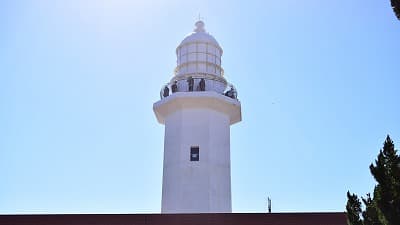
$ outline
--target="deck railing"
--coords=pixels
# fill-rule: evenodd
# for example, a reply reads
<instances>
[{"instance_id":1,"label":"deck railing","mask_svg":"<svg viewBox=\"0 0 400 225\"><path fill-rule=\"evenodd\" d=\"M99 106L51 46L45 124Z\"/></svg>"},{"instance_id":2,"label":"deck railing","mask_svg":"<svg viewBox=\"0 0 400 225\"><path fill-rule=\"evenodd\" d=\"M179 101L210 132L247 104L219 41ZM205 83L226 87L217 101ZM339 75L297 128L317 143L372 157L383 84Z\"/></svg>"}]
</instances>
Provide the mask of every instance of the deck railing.
<instances>
[{"instance_id":1,"label":"deck railing","mask_svg":"<svg viewBox=\"0 0 400 225\"><path fill-rule=\"evenodd\" d=\"M188 92L209 91L213 91L206 88L206 83L204 78L193 78L187 80L187 86L183 87L180 87L177 83L177 81L167 83L167 84L163 85L160 91L160 98L162 99L171 95L172 95L177 92ZM231 98L237 100L237 91L235 87L232 84L228 83L225 89L221 94Z\"/></svg>"}]
</instances>

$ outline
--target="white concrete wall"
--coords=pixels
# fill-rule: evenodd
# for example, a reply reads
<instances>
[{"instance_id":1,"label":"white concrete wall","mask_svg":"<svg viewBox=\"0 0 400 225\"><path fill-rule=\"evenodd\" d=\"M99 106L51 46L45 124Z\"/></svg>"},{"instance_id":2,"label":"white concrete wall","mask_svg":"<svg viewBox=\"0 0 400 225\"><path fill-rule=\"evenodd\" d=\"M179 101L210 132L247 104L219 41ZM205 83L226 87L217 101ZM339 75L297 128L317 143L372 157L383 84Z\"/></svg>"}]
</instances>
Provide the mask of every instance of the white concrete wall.
<instances>
[{"instance_id":1,"label":"white concrete wall","mask_svg":"<svg viewBox=\"0 0 400 225\"><path fill-rule=\"evenodd\" d=\"M230 119L228 115L214 110L210 108L182 108L166 116L165 123L164 161L163 174L162 203L161 213L191 213L214 212L231 212L231 185L230 162ZM190 150L191 146L199 146L200 157L200 161L190 161Z\"/></svg>"}]
</instances>

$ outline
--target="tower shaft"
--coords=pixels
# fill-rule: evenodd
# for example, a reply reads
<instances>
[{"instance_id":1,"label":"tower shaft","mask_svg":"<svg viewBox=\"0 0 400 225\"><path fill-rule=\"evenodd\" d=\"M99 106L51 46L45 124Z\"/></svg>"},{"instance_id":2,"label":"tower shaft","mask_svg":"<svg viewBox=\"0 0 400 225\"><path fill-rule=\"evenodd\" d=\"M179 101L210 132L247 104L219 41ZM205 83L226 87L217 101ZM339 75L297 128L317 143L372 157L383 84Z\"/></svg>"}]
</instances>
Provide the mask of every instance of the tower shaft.
<instances>
[{"instance_id":1,"label":"tower shaft","mask_svg":"<svg viewBox=\"0 0 400 225\"><path fill-rule=\"evenodd\" d=\"M165 126L164 161L162 201L161 213L231 212L231 188L229 136L230 122L228 116L222 113L209 108L184 108L166 117Z\"/></svg>"}]
</instances>

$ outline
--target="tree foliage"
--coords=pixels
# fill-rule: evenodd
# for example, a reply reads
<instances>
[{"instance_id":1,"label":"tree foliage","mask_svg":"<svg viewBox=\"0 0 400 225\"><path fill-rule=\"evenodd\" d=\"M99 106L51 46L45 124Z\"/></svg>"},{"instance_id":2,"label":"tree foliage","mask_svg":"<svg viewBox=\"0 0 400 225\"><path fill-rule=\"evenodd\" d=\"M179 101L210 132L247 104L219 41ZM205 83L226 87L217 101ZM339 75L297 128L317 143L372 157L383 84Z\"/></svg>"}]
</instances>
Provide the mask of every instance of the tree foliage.
<instances>
[{"instance_id":1,"label":"tree foliage","mask_svg":"<svg viewBox=\"0 0 400 225\"><path fill-rule=\"evenodd\" d=\"M362 212L361 203L357 195L355 194L350 194L349 190L347 193L347 195L348 201L346 207L348 224L351 225L363 225L360 215Z\"/></svg>"},{"instance_id":2,"label":"tree foliage","mask_svg":"<svg viewBox=\"0 0 400 225\"><path fill-rule=\"evenodd\" d=\"M348 199L346 207L347 220L349 225L400 225L400 157L395 149L393 142L388 135L384 143L383 149L381 149L374 164L369 165L370 171L377 183L374 189L373 197L368 193L366 198L362 198L362 203L359 199L357 195L347 192L347 197ZM363 202L364 207L361 207Z\"/></svg>"},{"instance_id":3,"label":"tree foliage","mask_svg":"<svg viewBox=\"0 0 400 225\"><path fill-rule=\"evenodd\" d=\"M391 5L395 14L400 21L400 0L391 0Z\"/></svg>"}]
</instances>

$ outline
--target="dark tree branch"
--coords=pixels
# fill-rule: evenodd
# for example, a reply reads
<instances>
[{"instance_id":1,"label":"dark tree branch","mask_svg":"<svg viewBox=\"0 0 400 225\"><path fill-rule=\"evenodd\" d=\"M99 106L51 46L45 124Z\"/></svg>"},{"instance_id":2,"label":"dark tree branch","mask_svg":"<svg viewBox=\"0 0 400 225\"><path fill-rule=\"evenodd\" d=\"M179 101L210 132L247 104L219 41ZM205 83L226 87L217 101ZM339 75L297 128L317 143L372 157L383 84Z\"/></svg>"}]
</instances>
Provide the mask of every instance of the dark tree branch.
<instances>
[{"instance_id":1,"label":"dark tree branch","mask_svg":"<svg viewBox=\"0 0 400 225\"><path fill-rule=\"evenodd\" d=\"M391 0L391 5L395 14L400 21L400 0Z\"/></svg>"}]
</instances>

